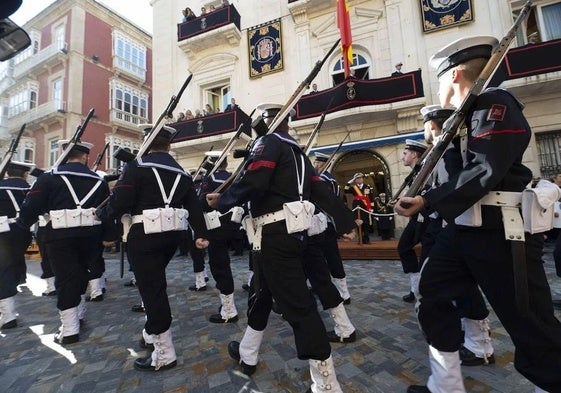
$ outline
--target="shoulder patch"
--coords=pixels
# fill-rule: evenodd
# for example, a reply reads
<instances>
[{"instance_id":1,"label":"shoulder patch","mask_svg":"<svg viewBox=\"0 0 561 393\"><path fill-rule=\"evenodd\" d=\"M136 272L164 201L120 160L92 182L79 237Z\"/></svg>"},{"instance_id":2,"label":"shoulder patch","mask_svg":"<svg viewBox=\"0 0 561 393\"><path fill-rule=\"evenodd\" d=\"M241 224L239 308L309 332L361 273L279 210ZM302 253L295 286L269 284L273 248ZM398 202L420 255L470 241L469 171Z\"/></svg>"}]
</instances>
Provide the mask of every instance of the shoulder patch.
<instances>
[{"instance_id":1,"label":"shoulder patch","mask_svg":"<svg viewBox=\"0 0 561 393\"><path fill-rule=\"evenodd\" d=\"M491 108L489 110L487 118L487 121L494 121L501 122L504 120L506 113L507 108L506 105L498 104L493 104Z\"/></svg>"}]
</instances>

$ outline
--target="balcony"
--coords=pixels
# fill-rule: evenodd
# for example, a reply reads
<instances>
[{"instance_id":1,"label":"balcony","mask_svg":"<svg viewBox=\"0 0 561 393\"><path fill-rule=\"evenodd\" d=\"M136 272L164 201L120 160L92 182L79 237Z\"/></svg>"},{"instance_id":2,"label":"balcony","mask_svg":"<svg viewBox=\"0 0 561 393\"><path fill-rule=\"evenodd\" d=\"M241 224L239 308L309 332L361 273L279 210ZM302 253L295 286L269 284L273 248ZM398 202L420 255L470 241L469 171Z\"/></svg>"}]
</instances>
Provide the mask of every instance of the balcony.
<instances>
[{"instance_id":1,"label":"balcony","mask_svg":"<svg viewBox=\"0 0 561 393\"><path fill-rule=\"evenodd\" d=\"M121 57L117 56L113 56L113 69L116 75L124 74L140 82L144 83L146 79L146 69L142 68L135 64Z\"/></svg>"},{"instance_id":2,"label":"balcony","mask_svg":"<svg viewBox=\"0 0 561 393\"><path fill-rule=\"evenodd\" d=\"M28 124L44 122L51 119L55 122L64 118L66 114L66 103L61 101L55 101L53 100L40 105L32 109L20 113L8 119L7 125L10 130L16 129L20 127L25 123Z\"/></svg>"},{"instance_id":3,"label":"balcony","mask_svg":"<svg viewBox=\"0 0 561 393\"><path fill-rule=\"evenodd\" d=\"M178 37L179 47L188 54L191 52L197 52L207 48L225 44L233 46L239 45L241 39L240 22L240 15L234 6L230 5L216 10L186 22L178 24Z\"/></svg>"},{"instance_id":4,"label":"balcony","mask_svg":"<svg viewBox=\"0 0 561 393\"><path fill-rule=\"evenodd\" d=\"M49 67L61 62L67 58L67 44L61 45L58 43L54 43L41 50L36 54L27 58L14 66L13 77L17 79L27 74L35 71L44 67Z\"/></svg>"},{"instance_id":5,"label":"balcony","mask_svg":"<svg viewBox=\"0 0 561 393\"><path fill-rule=\"evenodd\" d=\"M366 80L349 78L332 88L303 96L295 106L296 114L291 124L295 128L304 127L317 123L317 119L327 108L327 114L332 114L326 118L332 127L341 126L347 124L351 116L353 122L366 122L383 120L405 116L409 116L408 112L415 111L414 119L418 118L418 109L425 104L424 92L421 75L421 69L398 76Z\"/></svg>"},{"instance_id":6,"label":"balcony","mask_svg":"<svg viewBox=\"0 0 561 393\"><path fill-rule=\"evenodd\" d=\"M489 86L497 86L501 83L519 97L541 94L558 93L561 89L561 39L534 44L530 44L511 49L507 53L503 61L490 82Z\"/></svg>"},{"instance_id":7,"label":"balcony","mask_svg":"<svg viewBox=\"0 0 561 393\"><path fill-rule=\"evenodd\" d=\"M8 60L10 61L7 61L4 67L0 73L0 92L5 92L14 82L12 77L13 75L13 71L14 69L12 60Z\"/></svg>"},{"instance_id":8,"label":"balcony","mask_svg":"<svg viewBox=\"0 0 561 393\"><path fill-rule=\"evenodd\" d=\"M148 119L123 111L115 109L111 109L110 114L110 120L124 127L132 129L139 132L138 126L139 124L148 123Z\"/></svg>"}]
</instances>

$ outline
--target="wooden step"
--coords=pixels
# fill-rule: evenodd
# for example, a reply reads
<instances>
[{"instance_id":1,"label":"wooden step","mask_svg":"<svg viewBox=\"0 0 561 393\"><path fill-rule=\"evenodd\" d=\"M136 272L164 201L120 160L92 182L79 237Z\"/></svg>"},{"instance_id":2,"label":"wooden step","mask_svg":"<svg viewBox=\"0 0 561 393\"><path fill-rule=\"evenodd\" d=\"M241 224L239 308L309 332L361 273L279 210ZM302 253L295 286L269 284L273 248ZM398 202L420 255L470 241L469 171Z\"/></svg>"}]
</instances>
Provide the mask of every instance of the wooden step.
<instances>
[{"instance_id":1,"label":"wooden step","mask_svg":"<svg viewBox=\"0 0 561 393\"><path fill-rule=\"evenodd\" d=\"M343 260L400 260L399 255L397 250L398 240L374 240L367 244L359 244L356 242L346 242L342 241L338 242L339 250ZM419 243L415 248L418 257L420 254L420 246Z\"/></svg>"}]
</instances>

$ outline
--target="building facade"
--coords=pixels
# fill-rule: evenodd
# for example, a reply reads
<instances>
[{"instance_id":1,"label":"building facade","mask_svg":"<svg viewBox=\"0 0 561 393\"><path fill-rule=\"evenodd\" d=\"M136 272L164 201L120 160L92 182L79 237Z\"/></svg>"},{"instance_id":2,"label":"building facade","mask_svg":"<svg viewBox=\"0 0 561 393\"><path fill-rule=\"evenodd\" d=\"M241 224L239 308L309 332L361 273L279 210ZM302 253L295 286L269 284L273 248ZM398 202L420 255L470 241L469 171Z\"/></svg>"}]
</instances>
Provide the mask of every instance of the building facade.
<instances>
[{"instance_id":1,"label":"building facade","mask_svg":"<svg viewBox=\"0 0 561 393\"><path fill-rule=\"evenodd\" d=\"M409 172L400 161L405 138L422 139L422 123L419 110L422 106L437 103L438 83L436 73L427 65L432 53L453 40L472 35L491 35L501 39L512 25L524 1L472 1L347 0L352 28L354 59L352 67L356 81L344 79L340 51L333 52L313 81L321 94L337 96L341 90L350 101L328 111L323 126L313 144L313 149L329 153L346 137L345 142L337 154L332 169L337 179L344 183L358 170L369 175L366 180L379 192L394 195ZM163 110L171 96L191 72L194 77L178 107L183 111L202 108L207 104L223 107L232 97L247 115L260 102L285 103L318 60L322 59L339 37L336 14L337 0L264 0L257 2L241 0L229 1L228 12L222 10L220 1L190 1L189 5L198 17L184 23L181 18L185 2L177 0L153 0L154 18L154 69L167 71L154 73L154 111ZM526 23L522 26L510 50L521 48L505 66L507 78L501 85L513 91L526 106L525 113L535 133L524 159L536 177L548 177L561 170L561 53L558 49L561 37L561 0L536 0ZM211 147L220 150L233 133L227 132L187 140L176 144L174 149L184 167L197 167L204 151ZM294 134L302 143L306 142L321 113L318 109L313 116L297 116L291 123ZM400 82L419 73L422 94L399 96L404 87ZM396 63L403 63L404 76L391 77ZM305 102L317 100L304 95L299 104L303 110ZM201 6L209 11L212 5L216 11L202 15ZM276 54L276 61L259 63L262 58L272 58ZM204 118L197 121L202 130L205 122ZM364 101L356 98L362 94L368 96ZM260 34L268 39L255 41Z\"/></svg>"},{"instance_id":2,"label":"building facade","mask_svg":"<svg viewBox=\"0 0 561 393\"><path fill-rule=\"evenodd\" d=\"M40 168L49 169L59 156L58 139L70 139L91 108L96 109L82 139L95 144L91 154L91 163L108 142L110 148L98 169L113 173L120 165L112 156L119 147L134 152L139 148L142 138L138 124L147 123L151 117L152 63L152 43L150 35L135 25L94 0L57 0L23 26L30 36L32 45L12 59L0 64L0 144L5 150L9 145L11 139L25 123L25 131L14 160L33 162Z\"/></svg>"}]
</instances>

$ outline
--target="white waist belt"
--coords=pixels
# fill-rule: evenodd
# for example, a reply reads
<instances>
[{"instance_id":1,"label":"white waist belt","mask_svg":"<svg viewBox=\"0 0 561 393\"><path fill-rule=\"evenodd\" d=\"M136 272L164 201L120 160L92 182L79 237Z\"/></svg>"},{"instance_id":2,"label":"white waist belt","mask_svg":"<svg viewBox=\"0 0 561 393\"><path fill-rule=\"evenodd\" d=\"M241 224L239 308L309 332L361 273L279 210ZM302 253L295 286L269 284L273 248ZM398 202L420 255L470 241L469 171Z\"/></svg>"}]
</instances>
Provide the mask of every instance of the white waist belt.
<instances>
[{"instance_id":1,"label":"white waist belt","mask_svg":"<svg viewBox=\"0 0 561 393\"><path fill-rule=\"evenodd\" d=\"M131 224L143 223L143 215L141 214L139 215L133 215L131 218Z\"/></svg>"},{"instance_id":2,"label":"white waist belt","mask_svg":"<svg viewBox=\"0 0 561 393\"><path fill-rule=\"evenodd\" d=\"M493 191L489 191L480 201L482 205L495 206L504 207L502 206L515 207L521 207L522 199L522 193L520 192Z\"/></svg>"},{"instance_id":3,"label":"white waist belt","mask_svg":"<svg viewBox=\"0 0 561 393\"><path fill-rule=\"evenodd\" d=\"M256 251L261 250L262 230L263 226L276 222L282 221L286 219L284 210L280 210L276 212L264 214L253 219L254 230L253 245L253 250Z\"/></svg>"}]
</instances>

